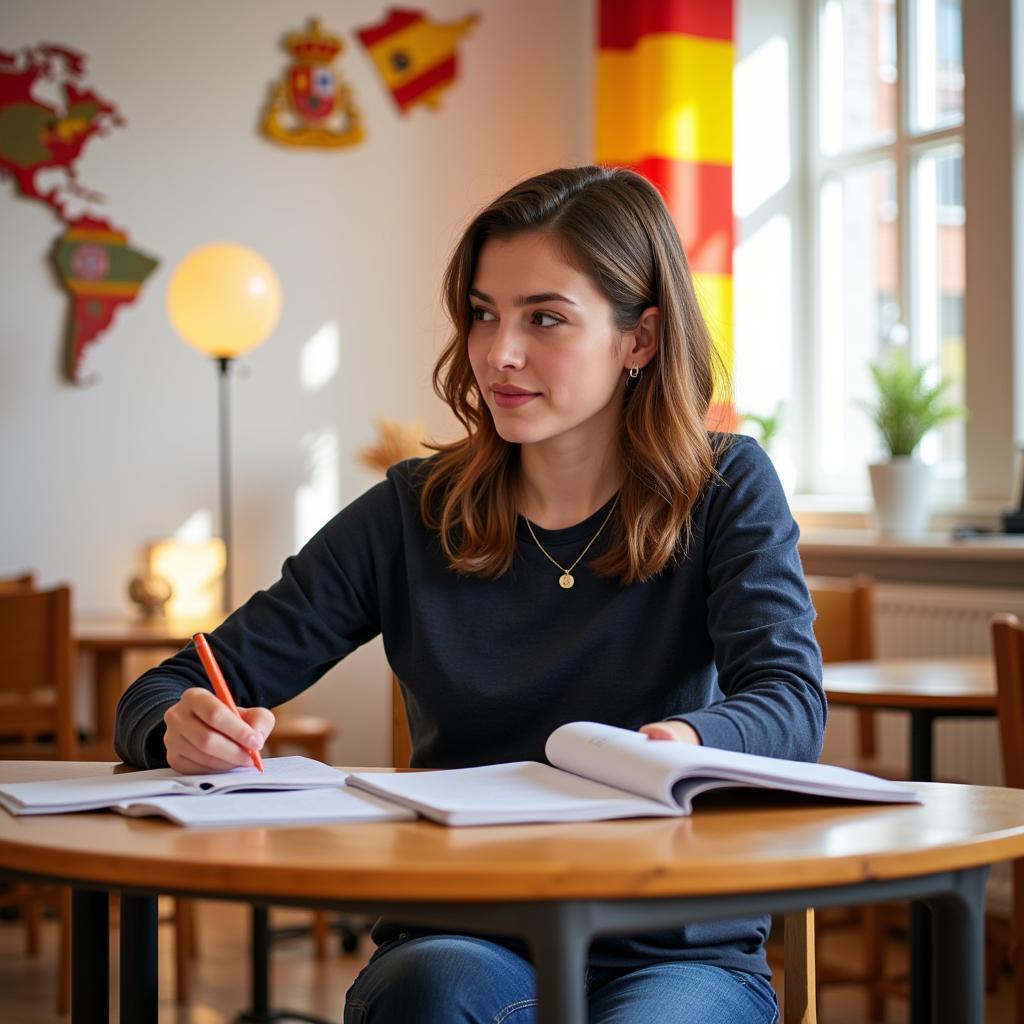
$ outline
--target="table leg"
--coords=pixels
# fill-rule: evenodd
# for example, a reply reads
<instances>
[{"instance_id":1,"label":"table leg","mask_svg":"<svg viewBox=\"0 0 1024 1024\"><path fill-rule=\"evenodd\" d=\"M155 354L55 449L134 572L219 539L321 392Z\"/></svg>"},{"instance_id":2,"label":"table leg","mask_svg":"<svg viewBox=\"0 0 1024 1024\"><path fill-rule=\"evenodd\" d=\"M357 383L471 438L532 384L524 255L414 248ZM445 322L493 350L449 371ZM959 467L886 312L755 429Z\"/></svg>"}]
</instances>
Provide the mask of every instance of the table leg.
<instances>
[{"instance_id":1,"label":"table leg","mask_svg":"<svg viewBox=\"0 0 1024 1024\"><path fill-rule=\"evenodd\" d=\"M989 868L986 866L957 872L957 885L952 893L931 901L935 960L934 988L935 1024L984 1024L984 897Z\"/></svg>"},{"instance_id":2,"label":"table leg","mask_svg":"<svg viewBox=\"0 0 1024 1024\"><path fill-rule=\"evenodd\" d=\"M585 914L584 907L570 903L541 905L530 910L527 919L528 927L524 930L532 951L537 983L537 1024L586 1024L585 964L590 940L590 930L583 919Z\"/></svg>"},{"instance_id":3,"label":"table leg","mask_svg":"<svg viewBox=\"0 0 1024 1024\"><path fill-rule=\"evenodd\" d=\"M95 690L94 694L95 738L98 749L105 754L109 751L109 756L113 758L113 742L116 705L125 687L122 650L98 650L92 652L95 660L94 683Z\"/></svg>"},{"instance_id":4,"label":"table leg","mask_svg":"<svg viewBox=\"0 0 1024 1024\"><path fill-rule=\"evenodd\" d=\"M109 901L108 892L74 889L72 895L72 997L71 1016L72 1024L109 1024Z\"/></svg>"},{"instance_id":5,"label":"table leg","mask_svg":"<svg viewBox=\"0 0 1024 1024\"><path fill-rule=\"evenodd\" d=\"M302 1022L306 1024L331 1024L322 1018L299 1011L284 1009L271 1009L269 996L271 931L269 921L269 907L254 903L251 916L251 1007L235 1017L235 1024L277 1024L281 1022Z\"/></svg>"},{"instance_id":6,"label":"table leg","mask_svg":"<svg viewBox=\"0 0 1024 1024\"><path fill-rule=\"evenodd\" d=\"M120 976L120 1020L125 1024L156 1024L158 1017L158 918L157 895L121 893Z\"/></svg>"},{"instance_id":7,"label":"table leg","mask_svg":"<svg viewBox=\"0 0 1024 1024\"><path fill-rule=\"evenodd\" d=\"M911 964L910 971L911 993L911 1024L930 1024L933 1020L933 978L932 913L928 907L915 901L911 906ZM933 777L933 726L934 716L926 710L916 709L910 712L910 756L911 778L915 781L931 781Z\"/></svg>"},{"instance_id":8,"label":"table leg","mask_svg":"<svg viewBox=\"0 0 1024 1024\"><path fill-rule=\"evenodd\" d=\"M910 712L910 760L911 778L915 781L929 782L933 780L934 771L933 762L933 724L935 716L926 709L915 709Z\"/></svg>"}]
</instances>

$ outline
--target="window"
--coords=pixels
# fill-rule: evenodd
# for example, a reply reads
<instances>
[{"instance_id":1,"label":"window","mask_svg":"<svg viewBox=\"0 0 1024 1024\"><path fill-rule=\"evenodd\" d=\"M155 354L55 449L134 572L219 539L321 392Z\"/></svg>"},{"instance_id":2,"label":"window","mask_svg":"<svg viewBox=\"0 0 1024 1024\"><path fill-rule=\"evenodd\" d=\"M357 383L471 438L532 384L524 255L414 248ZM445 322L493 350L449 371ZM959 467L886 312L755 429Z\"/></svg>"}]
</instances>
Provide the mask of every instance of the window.
<instances>
[{"instance_id":1,"label":"window","mask_svg":"<svg viewBox=\"0 0 1024 1024\"><path fill-rule=\"evenodd\" d=\"M881 455L877 434L862 406L874 396L868 365L900 347L931 376L950 380L949 399L963 402L965 357L964 342L963 68L960 0L817 0L812 85L816 108L809 147L808 172L811 310L806 393L811 403L805 420L816 425L804 448L803 488L817 493L866 494L866 465ZM920 456L936 466L947 499L962 493L965 468L964 426L958 421L927 437Z\"/></svg>"}]
</instances>

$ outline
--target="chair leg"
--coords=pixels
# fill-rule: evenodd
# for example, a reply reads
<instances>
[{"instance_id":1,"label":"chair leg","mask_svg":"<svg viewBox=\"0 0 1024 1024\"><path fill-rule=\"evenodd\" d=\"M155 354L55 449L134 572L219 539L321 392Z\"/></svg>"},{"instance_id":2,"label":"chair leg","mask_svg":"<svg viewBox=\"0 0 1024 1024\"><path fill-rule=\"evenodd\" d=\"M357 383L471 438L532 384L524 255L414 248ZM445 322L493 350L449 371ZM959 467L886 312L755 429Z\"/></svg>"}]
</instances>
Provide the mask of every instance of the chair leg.
<instances>
[{"instance_id":1,"label":"chair leg","mask_svg":"<svg viewBox=\"0 0 1024 1024\"><path fill-rule=\"evenodd\" d=\"M25 930L27 956L34 957L38 956L40 949L40 929L41 909L40 902L30 885L23 886L24 894L24 899L21 906L21 912Z\"/></svg>"},{"instance_id":2,"label":"chair leg","mask_svg":"<svg viewBox=\"0 0 1024 1024\"><path fill-rule=\"evenodd\" d=\"M868 1019L873 1022L883 1022L885 1017L885 998L879 986L884 977L884 947L885 937L883 928L881 907L875 903L861 906L861 943L864 960L863 966L868 1000Z\"/></svg>"},{"instance_id":3,"label":"chair leg","mask_svg":"<svg viewBox=\"0 0 1024 1024\"><path fill-rule=\"evenodd\" d=\"M315 911L313 920L312 931L314 943L315 957L318 962L324 962L327 958L327 941L329 930L328 914L323 911Z\"/></svg>"},{"instance_id":4,"label":"chair leg","mask_svg":"<svg viewBox=\"0 0 1024 1024\"><path fill-rule=\"evenodd\" d=\"M71 888L63 885L59 892L57 911L59 933L58 944L57 1014L63 1016L70 1012L71 996Z\"/></svg>"},{"instance_id":5,"label":"chair leg","mask_svg":"<svg viewBox=\"0 0 1024 1024\"><path fill-rule=\"evenodd\" d=\"M175 992L176 1002L180 1005L186 1005L191 999L191 961L196 957L196 927L193 900L176 898L173 905L173 918L175 933Z\"/></svg>"}]
</instances>

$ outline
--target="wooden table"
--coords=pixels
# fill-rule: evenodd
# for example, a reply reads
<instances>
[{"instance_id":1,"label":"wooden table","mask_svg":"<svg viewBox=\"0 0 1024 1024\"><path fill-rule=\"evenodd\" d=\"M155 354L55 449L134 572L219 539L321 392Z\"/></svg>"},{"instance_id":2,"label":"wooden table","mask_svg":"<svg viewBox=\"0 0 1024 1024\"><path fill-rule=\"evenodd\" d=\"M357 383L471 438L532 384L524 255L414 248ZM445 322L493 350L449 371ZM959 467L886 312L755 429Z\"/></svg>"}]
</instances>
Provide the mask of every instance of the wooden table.
<instances>
[{"instance_id":1,"label":"wooden table","mask_svg":"<svg viewBox=\"0 0 1024 1024\"><path fill-rule=\"evenodd\" d=\"M827 663L824 667L824 685L830 704L858 708L907 711L910 716L910 766L912 779L929 782L933 777L933 722L940 717L992 716L996 714L996 691L994 659L986 656L962 658L911 658Z\"/></svg>"},{"instance_id":2,"label":"wooden table","mask_svg":"<svg viewBox=\"0 0 1024 1024\"><path fill-rule=\"evenodd\" d=\"M934 721L944 717L994 716L997 711L994 659L990 657L962 658L907 658L824 664L823 676L825 689L831 705L865 709L907 711L910 719L909 742L911 779L930 782L934 776ZM930 923L927 911L916 905L911 909L911 986L918 995L912 1004L912 1024L924 1024L931 1020L931 988Z\"/></svg>"},{"instance_id":3,"label":"wooden table","mask_svg":"<svg viewBox=\"0 0 1024 1024\"><path fill-rule=\"evenodd\" d=\"M211 632L223 619L223 614L194 621L159 618L148 620L130 616L116 617L75 616L71 627L77 650L85 655L91 665L95 724L94 745L101 757L113 757L114 716L118 699L129 682L125 669L125 656L131 650L178 649L184 646L196 632Z\"/></svg>"},{"instance_id":4,"label":"wooden table","mask_svg":"<svg viewBox=\"0 0 1024 1024\"><path fill-rule=\"evenodd\" d=\"M936 941L936 1023L983 1024L983 900L988 864L1024 855L1024 790L926 784L923 805L864 805L739 792L707 795L693 817L575 824L448 828L426 822L188 831L161 820L127 819L105 812L17 819L0 812L0 870L21 877L53 879L73 884L73 1024L108 1022L107 893L121 891L121 1021L142 1024L157 1021L155 892L335 908L361 913L382 913L411 924L520 935L531 944L537 966L538 1024L582 1024L585 1018L583 975L588 946L595 935L633 933L740 915L899 898L922 900L932 910ZM0 781L111 772L113 766L89 763L0 762Z\"/></svg>"}]
</instances>

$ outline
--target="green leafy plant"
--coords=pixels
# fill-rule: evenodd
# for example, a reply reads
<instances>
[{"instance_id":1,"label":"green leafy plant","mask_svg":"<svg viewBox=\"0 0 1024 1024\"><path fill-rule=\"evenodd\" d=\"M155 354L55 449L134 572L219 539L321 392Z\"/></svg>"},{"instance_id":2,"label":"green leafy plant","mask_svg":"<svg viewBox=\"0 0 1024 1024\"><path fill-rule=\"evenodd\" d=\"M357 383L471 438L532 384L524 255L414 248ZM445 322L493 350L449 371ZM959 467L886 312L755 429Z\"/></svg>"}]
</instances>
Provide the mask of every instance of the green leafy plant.
<instances>
[{"instance_id":1,"label":"green leafy plant","mask_svg":"<svg viewBox=\"0 0 1024 1024\"><path fill-rule=\"evenodd\" d=\"M759 432L758 441L762 448L768 451L780 427L782 421L783 403L779 402L772 413L764 415L751 413L743 414L741 418L743 423L750 422L756 426Z\"/></svg>"},{"instance_id":2,"label":"green leafy plant","mask_svg":"<svg viewBox=\"0 0 1024 1024\"><path fill-rule=\"evenodd\" d=\"M938 426L966 415L967 411L964 407L943 401L943 394L950 383L944 379L931 386L925 382L926 367L913 367L904 351L898 348L884 361L869 366L877 392L877 401L861 403L873 420L891 457L910 457L926 433Z\"/></svg>"}]
</instances>

